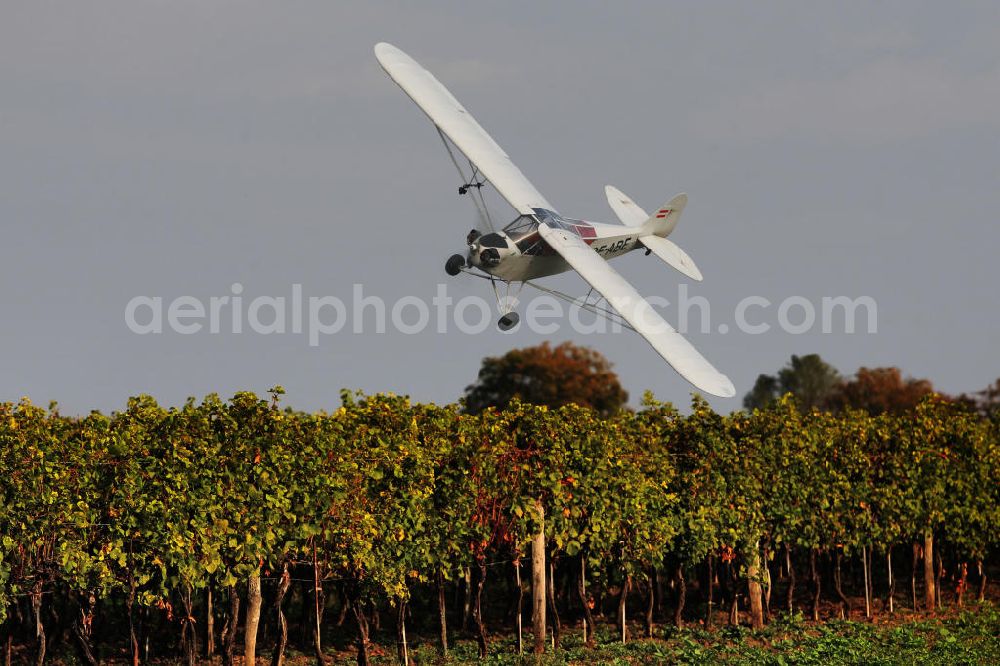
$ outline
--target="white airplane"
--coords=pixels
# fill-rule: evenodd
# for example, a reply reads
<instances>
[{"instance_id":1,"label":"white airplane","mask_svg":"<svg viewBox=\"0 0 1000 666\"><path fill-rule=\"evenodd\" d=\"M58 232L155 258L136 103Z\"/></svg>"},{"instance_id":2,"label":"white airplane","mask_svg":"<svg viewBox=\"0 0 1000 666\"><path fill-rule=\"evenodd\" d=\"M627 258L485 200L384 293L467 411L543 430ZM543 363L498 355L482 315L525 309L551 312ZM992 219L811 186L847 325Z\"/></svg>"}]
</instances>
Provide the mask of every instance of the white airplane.
<instances>
[{"instance_id":1,"label":"white airplane","mask_svg":"<svg viewBox=\"0 0 1000 666\"><path fill-rule=\"evenodd\" d=\"M502 313L498 326L505 331L518 324L517 314L511 310L510 289L527 284L572 301L597 314L611 317L616 314L589 301L589 295L581 301L534 283L536 279L574 269L619 314L625 325L640 334L680 375L703 392L722 397L734 397L735 389L729 378L714 368L684 337L674 330L606 260L639 248L653 254L689 278L700 281L703 277L691 258L667 237L673 231L688 200L684 193L674 197L650 215L616 188L606 187L607 199L622 225L596 223L562 217L536 189L501 148L462 105L430 72L401 50L387 43L378 43L373 50L385 73L424 111L436 127L463 181L458 193L471 195L489 232L471 231L467 237L468 256L452 255L446 262L446 271L450 276L465 272L490 279ZM481 188L488 183L518 212L517 218L496 232ZM455 147L467 159L471 173L467 176L451 147ZM507 285L508 298L502 298L497 284Z\"/></svg>"}]
</instances>

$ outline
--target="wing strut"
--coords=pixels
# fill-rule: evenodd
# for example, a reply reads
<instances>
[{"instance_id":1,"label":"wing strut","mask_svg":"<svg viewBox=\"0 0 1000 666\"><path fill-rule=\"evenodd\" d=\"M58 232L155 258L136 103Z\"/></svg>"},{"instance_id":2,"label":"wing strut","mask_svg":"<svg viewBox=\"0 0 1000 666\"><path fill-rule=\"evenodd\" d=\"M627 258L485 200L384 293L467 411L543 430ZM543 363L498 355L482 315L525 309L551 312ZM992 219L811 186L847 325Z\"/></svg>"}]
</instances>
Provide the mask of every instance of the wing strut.
<instances>
[{"instance_id":1,"label":"wing strut","mask_svg":"<svg viewBox=\"0 0 1000 666\"><path fill-rule=\"evenodd\" d=\"M613 310L599 306L599 303L603 297L592 303L589 300L590 295L593 291L593 287L584 298L570 296L570 295L560 291L545 287L532 281L526 281L523 283L543 292L565 301L572 305L577 305L583 310L595 315L600 316L611 322L634 332L637 332L635 328L626 321L620 314Z\"/></svg>"},{"instance_id":2,"label":"wing strut","mask_svg":"<svg viewBox=\"0 0 1000 666\"><path fill-rule=\"evenodd\" d=\"M472 171L471 177L467 178L456 157L446 136L440 128L434 125L446 149L453 164L456 168L463 182L458 191L460 195L467 194L472 187L475 191L471 197L475 205L480 218L488 228L491 233L496 231L482 192L482 187L489 181L484 178L476 179L482 175L476 165L469 160L470 167Z\"/></svg>"},{"instance_id":3,"label":"wing strut","mask_svg":"<svg viewBox=\"0 0 1000 666\"><path fill-rule=\"evenodd\" d=\"M603 297L594 302L589 302L589 297L593 290L592 288L585 297L575 297L560 291L545 287L531 280L525 280L521 284L530 286L540 291L551 295L572 305L578 306L585 311L604 318L612 323L634 332L639 332L618 313L612 309L603 307L599 304ZM504 312L501 304L505 301L499 294L495 276L466 267L462 267L460 271L477 278L484 279L491 282L501 312ZM510 282L507 282L509 295L509 288Z\"/></svg>"},{"instance_id":4,"label":"wing strut","mask_svg":"<svg viewBox=\"0 0 1000 666\"><path fill-rule=\"evenodd\" d=\"M711 365L688 341L669 325L633 287L599 255L579 237L563 228L553 227L544 222L539 225L539 232L543 240L578 272L582 278L592 286L680 375L704 392L723 397L735 396L735 388L730 380Z\"/></svg>"},{"instance_id":5,"label":"wing strut","mask_svg":"<svg viewBox=\"0 0 1000 666\"><path fill-rule=\"evenodd\" d=\"M424 112L438 128L469 161L474 163L500 196L521 214L532 215L535 208L555 210L512 162L510 158L451 93L429 72L401 50L387 43L380 43L375 46L375 55L383 69Z\"/></svg>"}]
</instances>

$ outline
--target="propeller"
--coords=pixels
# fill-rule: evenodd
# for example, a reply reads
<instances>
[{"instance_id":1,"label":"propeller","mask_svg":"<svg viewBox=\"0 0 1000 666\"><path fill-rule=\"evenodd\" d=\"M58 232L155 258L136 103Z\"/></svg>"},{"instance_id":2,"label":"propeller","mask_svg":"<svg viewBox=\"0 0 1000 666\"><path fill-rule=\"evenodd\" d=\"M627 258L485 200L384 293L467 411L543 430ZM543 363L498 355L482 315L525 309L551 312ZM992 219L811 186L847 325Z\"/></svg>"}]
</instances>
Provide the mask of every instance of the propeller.
<instances>
[{"instance_id":1,"label":"propeller","mask_svg":"<svg viewBox=\"0 0 1000 666\"><path fill-rule=\"evenodd\" d=\"M459 191L469 197L472 201L475 207L476 213L473 219L473 226L466 238L466 242L469 247L469 257L470 261L472 252L479 252L478 246L474 248L473 245L477 241L479 237L494 232L495 230L487 208L481 185L477 186L463 185Z\"/></svg>"},{"instance_id":2,"label":"propeller","mask_svg":"<svg viewBox=\"0 0 1000 666\"><path fill-rule=\"evenodd\" d=\"M470 197L476 210L476 214L474 218L474 228L482 234L493 233L495 229L492 223L483 193L481 187L469 186L463 186L466 190L466 194Z\"/></svg>"},{"instance_id":3,"label":"propeller","mask_svg":"<svg viewBox=\"0 0 1000 666\"><path fill-rule=\"evenodd\" d=\"M479 250L473 246L480 236L490 233L493 229L489 219L481 208L481 203L477 203L476 207L477 211L477 215L473 219L473 225L465 239L468 249L465 255L461 254L454 254L446 261L445 270L449 275L454 276L461 272L463 268L471 263L472 253Z\"/></svg>"}]
</instances>

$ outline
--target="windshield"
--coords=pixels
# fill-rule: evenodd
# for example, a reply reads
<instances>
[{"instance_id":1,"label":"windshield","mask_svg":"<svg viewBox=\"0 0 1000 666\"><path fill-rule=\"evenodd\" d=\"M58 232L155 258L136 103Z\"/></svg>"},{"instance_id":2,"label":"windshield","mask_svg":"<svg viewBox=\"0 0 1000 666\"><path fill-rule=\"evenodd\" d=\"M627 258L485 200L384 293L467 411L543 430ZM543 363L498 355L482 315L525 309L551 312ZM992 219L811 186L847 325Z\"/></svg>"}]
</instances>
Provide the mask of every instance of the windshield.
<instances>
[{"instance_id":1,"label":"windshield","mask_svg":"<svg viewBox=\"0 0 1000 666\"><path fill-rule=\"evenodd\" d=\"M589 223L581 220L567 219L552 211L540 208L534 208L535 215L521 215L503 229L509 238L515 243L522 254L529 255L541 255L546 247L538 232L539 223L544 222L550 227L562 229L587 240L595 238L596 234L594 227Z\"/></svg>"},{"instance_id":2,"label":"windshield","mask_svg":"<svg viewBox=\"0 0 1000 666\"><path fill-rule=\"evenodd\" d=\"M542 243L538 230L539 221L535 216L527 215L521 215L503 229L506 234L515 244L521 253L527 255L533 255L541 253Z\"/></svg>"}]
</instances>

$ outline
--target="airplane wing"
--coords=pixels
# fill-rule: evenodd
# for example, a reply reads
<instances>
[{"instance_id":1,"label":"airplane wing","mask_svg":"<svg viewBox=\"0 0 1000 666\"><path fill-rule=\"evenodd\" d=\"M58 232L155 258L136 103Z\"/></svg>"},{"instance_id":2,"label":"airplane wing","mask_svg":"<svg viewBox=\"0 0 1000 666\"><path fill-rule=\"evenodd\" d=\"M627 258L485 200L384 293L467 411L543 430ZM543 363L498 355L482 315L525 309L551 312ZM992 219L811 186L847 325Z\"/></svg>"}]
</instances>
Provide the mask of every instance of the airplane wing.
<instances>
[{"instance_id":1,"label":"airplane wing","mask_svg":"<svg viewBox=\"0 0 1000 666\"><path fill-rule=\"evenodd\" d=\"M427 115L431 120L492 184L503 198L522 214L533 214L533 208L554 209L528 180L503 150L458 101L434 76L401 50L385 42L375 45L375 54L382 68Z\"/></svg>"},{"instance_id":2,"label":"airplane wing","mask_svg":"<svg viewBox=\"0 0 1000 666\"><path fill-rule=\"evenodd\" d=\"M735 395L735 387L728 377L718 371L682 336L667 323L637 291L612 267L577 236L568 231L543 223L538 227L542 238L576 270L679 374L702 391L721 397L731 397Z\"/></svg>"}]
</instances>

